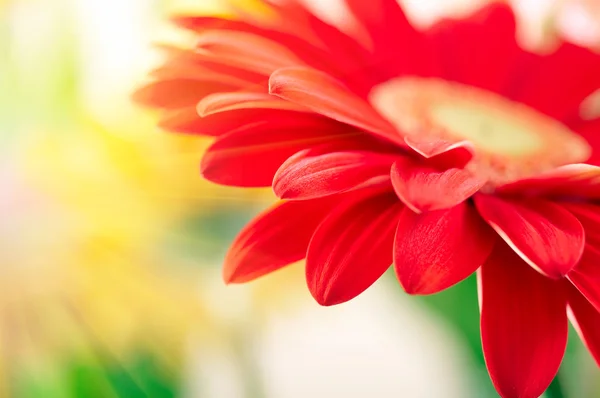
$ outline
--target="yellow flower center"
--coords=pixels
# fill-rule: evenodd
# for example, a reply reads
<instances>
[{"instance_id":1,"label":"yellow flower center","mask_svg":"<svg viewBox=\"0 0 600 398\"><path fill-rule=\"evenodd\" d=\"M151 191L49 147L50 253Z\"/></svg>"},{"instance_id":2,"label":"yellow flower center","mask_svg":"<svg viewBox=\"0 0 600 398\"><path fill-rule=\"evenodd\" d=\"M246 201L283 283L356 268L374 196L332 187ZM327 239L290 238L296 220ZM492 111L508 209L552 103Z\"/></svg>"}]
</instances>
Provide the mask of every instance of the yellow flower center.
<instances>
[{"instance_id":1,"label":"yellow flower center","mask_svg":"<svg viewBox=\"0 0 600 398\"><path fill-rule=\"evenodd\" d=\"M375 87L370 96L371 104L397 128L399 132L416 141L441 140L456 142L468 141L474 150L474 157L469 167L487 176L494 185L533 175L561 165L583 162L590 156L591 149L585 140L558 121L541 113L530 107L486 90L438 79L408 77L394 79Z\"/></svg>"}]
</instances>

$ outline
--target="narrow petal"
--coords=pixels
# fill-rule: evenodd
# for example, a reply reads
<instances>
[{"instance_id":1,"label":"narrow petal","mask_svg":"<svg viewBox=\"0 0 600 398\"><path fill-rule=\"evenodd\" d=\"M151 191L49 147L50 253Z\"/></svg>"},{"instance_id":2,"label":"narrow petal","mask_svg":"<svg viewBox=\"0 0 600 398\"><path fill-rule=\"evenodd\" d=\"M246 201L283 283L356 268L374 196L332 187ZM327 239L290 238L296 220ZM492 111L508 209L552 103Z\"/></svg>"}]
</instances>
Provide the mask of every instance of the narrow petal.
<instances>
[{"instance_id":1,"label":"narrow petal","mask_svg":"<svg viewBox=\"0 0 600 398\"><path fill-rule=\"evenodd\" d=\"M400 6L397 0L376 0L372 1L356 0L345 0L350 10L364 27L369 34L372 44L371 64L376 65L376 69L361 71L377 84L402 74L410 74L425 75L429 73L433 65L425 47L424 36L413 27Z\"/></svg>"},{"instance_id":2,"label":"narrow petal","mask_svg":"<svg viewBox=\"0 0 600 398\"><path fill-rule=\"evenodd\" d=\"M204 52L213 56L217 59L232 66L243 68L258 73L268 75L277 69L287 67L305 65L290 49L270 39L251 33L241 31L227 30L206 30L197 36L197 44L199 49Z\"/></svg>"},{"instance_id":3,"label":"narrow petal","mask_svg":"<svg viewBox=\"0 0 600 398\"><path fill-rule=\"evenodd\" d=\"M522 51L517 44L516 35L516 22L514 13L509 5L502 2L491 2L470 15L459 19L443 19L429 29L426 33L439 56L439 62L443 67L443 78L498 92L505 90L508 83L518 54ZM481 40L476 38L486 38Z\"/></svg>"},{"instance_id":4,"label":"narrow petal","mask_svg":"<svg viewBox=\"0 0 600 398\"><path fill-rule=\"evenodd\" d=\"M273 14L279 14L284 23L276 22L274 29L263 27L242 21L210 17L180 17L175 19L176 24L198 32L209 30L239 31L269 39L289 49L294 49L294 54L309 65L321 70L328 70L336 67L336 51L330 50L339 50L340 37L350 41L348 37L343 35L339 30L332 27L327 33L331 33L330 37L317 37L315 29L315 23L325 24L303 9L289 10L289 4L269 5L277 9ZM338 47L330 48L323 48L324 41L338 43ZM318 29L320 33L324 33L322 29Z\"/></svg>"},{"instance_id":5,"label":"narrow petal","mask_svg":"<svg viewBox=\"0 0 600 398\"><path fill-rule=\"evenodd\" d=\"M322 305L335 305L349 300L360 294L375 282L392 265L392 250L394 235L402 205L393 194L375 196L335 210L317 229L309 245L306 272L308 286L314 298Z\"/></svg>"},{"instance_id":6,"label":"narrow petal","mask_svg":"<svg viewBox=\"0 0 600 398\"><path fill-rule=\"evenodd\" d=\"M580 222L567 210L558 204L540 199L521 200L497 197L489 195L476 195L475 202L478 210L487 223L529 264L539 272L551 278L561 278L571 271L581 258L585 242L584 230Z\"/></svg>"},{"instance_id":7,"label":"narrow petal","mask_svg":"<svg viewBox=\"0 0 600 398\"><path fill-rule=\"evenodd\" d=\"M419 163L407 157L403 157L395 162L392 168L391 176L395 191L403 202L417 213L448 208L452 207L464 201L474 194L484 185L485 181L472 174L468 170L456 168L442 170Z\"/></svg>"},{"instance_id":8,"label":"narrow petal","mask_svg":"<svg viewBox=\"0 0 600 398\"><path fill-rule=\"evenodd\" d=\"M259 88L264 91L265 84L266 79L264 74L256 73L240 67L232 66L218 60L208 54L200 52L194 49L184 49L173 46L163 45L158 47L166 53L166 62L150 74L158 80L187 79L225 84L231 87L232 90L254 88Z\"/></svg>"},{"instance_id":9,"label":"narrow petal","mask_svg":"<svg viewBox=\"0 0 600 398\"><path fill-rule=\"evenodd\" d=\"M569 317L577 332L584 343L600 367L600 312L583 296L575 288L570 288L568 292Z\"/></svg>"},{"instance_id":10,"label":"narrow petal","mask_svg":"<svg viewBox=\"0 0 600 398\"><path fill-rule=\"evenodd\" d=\"M594 247L600 249L600 204L596 203L568 202L562 202L561 205L571 212L581 223L585 231L586 244Z\"/></svg>"},{"instance_id":11,"label":"narrow petal","mask_svg":"<svg viewBox=\"0 0 600 398\"><path fill-rule=\"evenodd\" d=\"M592 149L592 153L590 157L586 162L593 165L600 166L600 134L598 133L600 130L600 117L595 119L582 121L573 126L568 126L575 132L582 136L590 145Z\"/></svg>"},{"instance_id":12,"label":"narrow petal","mask_svg":"<svg viewBox=\"0 0 600 398\"><path fill-rule=\"evenodd\" d=\"M273 188L276 195L283 199L309 199L331 195L357 188L376 177L384 176L389 187L389 173L392 164L397 157L380 153L354 150L326 152L320 147L299 152L288 159L279 169L275 175L273 182Z\"/></svg>"},{"instance_id":13,"label":"narrow petal","mask_svg":"<svg viewBox=\"0 0 600 398\"><path fill-rule=\"evenodd\" d=\"M270 93L308 108L320 114L367 131L391 141L401 146L406 146L401 135L364 100L347 89L343 84L332 77L322 72L307 68L295 67L281 69L272 74L269 83Z\"/></svg>"},{"instance_id":14,"label":"narrow petal","mask_svg":"<svg viewBox=\"0 0 600 398\"><path fill-rule=\"evenodd\" d=\"M169 109L190 106L195 106L197 102L205 96L212 93L220 91L225 91L232 88L227 85L191 79L177 78L178 79L164 80L153 82L137 90L133 95L133 100L138 103L144 106Z\"/></svg>"},{"instance_id":15,"label":"narrow petal","mask_svg":"<svg viewBox=\"0 0 600 398\"><path fill-rule=\"evenodd\" d=\"M588 245L587 244L582 257L578 265L568 274L568 278L575 287L600 311L600 249Z\"/></svg>"},{"instance_id":16,"label":"narrow petal","mask_svg":"<svg viewBox=\"0 0 600 398\"><path fill-rule=\"evenodd\" d=\"M202 118L216 113L235 110L248 109L286 110L303 112L308 110L302 107L266 93L258 92L248 92L239 91L235 92L215 93L205 97L198 103L197 108L198 113Z\"/></svg>"},{"instance_id":17,"label":"narrow petal","mask_svg":"<svg viewBox=\"0 0 600 398\"><path fill-rule=\"evenodd\" d=\"M275 172L288 158L297 152L325 142L335 142L342 141L344 137L357 137L356 131L350 131L348 126L314 115L307 115L303 117L274 119L267 122L257 122L253 124L249 124L220 137L207 150L202 160L201 171L204 177L211 181L225 185L249 187L264 187L271 186Z\"/></svg>"},{"instance_id":18,"label":"narrow petal","mask_svg":"<svg viewBox=\"0 0 600 398\"><path fill-rule=\"evenodd\" d=\"M477 270L484 262L491 252L496 235L483 221L471 205L463 203L450 209L418 214L407 208L403 211L399 221L395 239L394 260L397 277L408 294L430 294L439 292L463 280Z\"/></svg>"},{"instance_id":19,"label":"narrow petal","mask_svg":"<svg viewBox=\"0 0 600 398\"><path fill-rule=\"evenodd\" d=\"M288 110L264 108L249 108L233 109L221 112L216 112L206 116L202 117L198 114L197 108L194 103L194 106L168 112L163 115L159 123L160 127L167 130L184 133L211 136L221 136L241 128L245 128L259 124L263 125L289 125L291 121L297 120L301 122L301 118L313 119L305 113ZM326 120L323 116L320 120Z\"/></svg>"},{"instance_id":20,"label":"narrow petal","mask_svg":"<svg viewBox=\"0 0 600 398\"><path fill-rule=\"evenodd\" d=\"M316 228L331 209L335 201L329 200L316 200L314 201L292 202L280 202L257 217L244 228L233 242L226 257L223 272L223 277L226 283L242 283L247 282L274 271L294 262L303 259L306 255L308 244Z\"/></svg>"},{"instance_id":21,"label":"narrow petal","mask_svg":"<svg viewBox=\"0 0 600 398\"><path fill-rule=\"evenodd\" d=\"M522 80L518 86L518 91L513 99L524 103L558 120L568 120L579 115L580 106L582 102L600 86L600 74L596 71L600 70L600 55L592 50L564 41L553 53L544 55L532 54L526 59L528 63L517 64L518 70L523 71L520 75L527 80ZM561 100L556 100L558 95ZM552 80L552 84L547 83Z\"/></svg>"},{"instance_id":22,"label":"narrow petal","mask_svg":"<svg viewBox=\"0 0 600 398\"><path fill-rule=\"evenodd\" d=\"M522 180L499 187L497 191L501 193L549 197L567 197L596 199L600 199L600 167L586 164L572 164L557 168L549 172L536 177Z\"/></svg>"},{"instance_id":23,"label":"narrow petal","mask_svg":"<svg viewBox=\"0 0 600 398\"><path fill-rule=\"evenodd\" d=\"M503 398L537 398L543 393L557 373L565 351L568 331L568 324L566 312L566 300L561 283L544 277L530 268L504 242L498 241L489 259L482 267L479 282L481 302L481 330L483 350L488 370L494 385Z\"/></svg>"}]
</instances>

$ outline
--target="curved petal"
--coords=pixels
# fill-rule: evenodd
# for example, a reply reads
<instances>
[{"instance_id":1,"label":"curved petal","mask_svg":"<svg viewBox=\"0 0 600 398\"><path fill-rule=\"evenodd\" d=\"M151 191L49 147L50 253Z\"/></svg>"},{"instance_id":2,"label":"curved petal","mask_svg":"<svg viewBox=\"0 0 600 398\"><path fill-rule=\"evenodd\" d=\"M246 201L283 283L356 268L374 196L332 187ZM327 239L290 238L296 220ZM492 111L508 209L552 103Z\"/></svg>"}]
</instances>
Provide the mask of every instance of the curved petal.
<instances>
[{"instance_id":1,"label":"curved petal","mask_svg":"<svg viewBox=\"0 0 600 398\"><path fill-rule=\"evenodd\" d=\"M595 248L587 244L583 254L583 255L579 263L567 276L573 285L600 311L600 248Z\"/></svg>"},{"instance_id":2,"label":"curved petal","mask_svg":"<svg viewBox=\"0 0 600 398\"><path fill-rule=\"evenodd\" d=\"M297 112L309 111L307 109L269 94L260 92L251 92L238 91L234 92L214 93L205 97L198 103L197 108L198 113L202 118L213 114L235 110L248 109L259 109L280 110L299 111Z\"/></svg>"},{"instance_id":3,"label":"curved petal","mask_svg":"<svg viewBox=\"0 0 600 398\"><path fill-rule=\"evenodd\" d=\"M540 199L519 200L479 194L475 196L475 202L478 210L487 223L529 264L539 272L551 278L561 278L574 268L580 259L583 252L585 241L584 230L580 222L568 211L560 205Z\"/></svg>"},{"instance_id":4,"label":"curved petal","mask_svg":"<svg viewBox=\"0 0 600 398\"><path fill-rule=\"evenodd\" d=\"M158 47L164 51L167 58L164 64L151 72L151 76L159 80L182 79L188 79L228 85L231 90L246 89L252 88L256 90L264 91L266 80L265 75L223 63L207 54L191 49L184 49L173 46L163 45Z\"/></svg>"},{"instance_id":5,"label":"curved petal","mask_svg":"<svg viewBox=\"0 0 600 398\"><path fill-rule=\"evenodd\" d=\"M600 367L600 312L593 306L575 289L571 287L568 292L569 317L577 332L584 343Z\"/></svg>"},{"instance_id":6,"label":"curved petal","mask_svg":"<svg viewBox=\"0 0 600 398\"><path fill-rule=\"evenodd\" d=\"M314 201L292 202L280 202L257 217L244 228L233 242L226 256L223 271L223 277L226 283L242 283L250 281L300 260L305 257L309 241L317 227L336 202L332 200L316 200Z\"/></svg>"},{"instance_id":7,"label":"curved petal","mask_svg":"<svg viewBox=\"0 0 600 398\"><path fill-rule=\"evenodd\" d=\"M581 135L590 145L592 149L592 153L590 157L586 162L600 167L600 117L595 119L582 121L576 125L570 126L573 131Z\"/></svg>"},{"instance_id":8,"label":"curved petal","mask_svg":"<svg viewBox=\"0 0 600 398\"><path fill-rule=\"evenodd\" d=\"M585 231L586 244L594 247L600 249L600 204L596 203L568 202L562 202L561 205L571 212L581 223Z\"/></svg>"},{"instance_id":9,"label":"curved petal","mask_svg":"<svg viewBox=\"0 0 600 398\"><path fill-rule=\"evenodd\" d=\"M208 54L213 56L221 62L237 67L268 75L277 69L287 67L304 65L304 62L294 54L291 50L280 44L270 39L253 33L231 30L205 30L197 36L197 45L200 50Z\"/></svg>"},{"instance_id":10,"label":"curved petal","mask_svg":"<svg viewBox=\"0 0 600 398\"><path fill-rule=\"evenodd\" d=\"M573 197L578 198L583 197L593 199L600 199L600 167L587 164L572 164L563 166L536 177L522 180L499 187L496 192L506 194L516 194L534 196L557 197Z\"/></svg>"},{"instance_id":11,"label":"curved petal","mask_svg":"<svg viewBox=\"0 0 600 398\"><path fill-rule=\"evenodd\" d=\"M477 270L490 254L495 240L495 234L481 219L471 205L463 203L450 209L418 214L409 209L403 211L398 223L394 248L394 262L397 277L408 294L430 294L439 292L463 280Z\"/></svg>"},{"instance_id":12,"label":"curved petal","mask_svg":"<svg viewBox=\"0 0 600 398\"><path fill-rule=\"evenodd\" d=\"M400 6L398 0L376 0L372 1L356 0L345 0L350 10L368 32L372 45L371 64L375 68L360 71L376 84L380 83L394 77L405 74L429 75L435 64L431 61L431 53L425 45L424 35L413 27Z\"/></svg>"},{"instance_id":13,"label":"curved petal","mask_svg":"<svg viewBox=\"0 0 600 398\"><path fill-rule=\"evenodd\" d=\"M394 233L402 205L392 193L369 198L335 210L317 229L309 245L307 257L306 274L308 287L316 301L322 305L333 305L348 301L361 293L374 283L392 264L392 250Z\"/></svg>"},{"instance_id":14,"label":"curved petal","mask_svg":"<svg viewBox=\"0 0 600 398\"><path fill-rule=\"evenodd\" d=\"M452 207L464 201L474 194L484 185L485 181L464 169L454 168L442 170L419 163L407 157L403 157L396 161L392 167L391 177L394 188L399 198L410 208L417 213L448 208Z\"/></svg>"},{"instance_id":15,"label":"curved petal","mask_svg":"<svg viewBox=\"0 0 600 398\"><path fill-rule=\"evenodd\" d=\"M492 2L492 3L461 19L445 19L432 26L426 33L439 56L439 62L443 67L443 77L447 79L497 92L505 91L517 57L522 51L516 41L516 19L511 7L503 2Z\"/></svg>"},{"instance_id":16,"label":"curved petal","mask_svg":"<svg viewBox=\"0 0 600 398\"><path fill-rule=\"evenodd\" d=\"M512 87L519 87L518 92L514 95L514 99L524 103L558 120L566 121L579 116L580 105L591 94L600 87L600 74L596 71L600 70L600 54L572 43L564 42L553 53L541 55L528 53L528 57L523 57L524 61L516 65L521 71L522 80Z\"/></svg>"},{"instance_id":17,"label":"curved petal","mask_svg":"<svg viewBox=\"0 0 600 398\"><path fill-rule=\"evenodd\" d=\"M364 100L347 89L343 84L332 77L320 71L308 68L294 67L277 70L272 74L268 84L270 93L308 108L318 113L339 121L370 132L404 147L406 146L401 135Z\"/></svg>"},{"instance_id":18,"label":"curved petal","mask_svg":"<svg viewBox=\"0 0 600 398\"><path fill-rule=\"evenodd\" d=\"M136 102L144 106L170 109L196 105L196 103L205 96L215 92L230 90L231 86L225 84L184 78L175 78L173 79L156 81L142 87L134 92L132 99Z\"/></svg>"},{"instance_id":19,"label":"curved petal","mask_svg":"<svg viewBox=\"0 0 600 398\"><path fill-rule=\"evenodd\" d=\"M314 119L313 115L289 110L262 108L243 108L213 113L207 116L200 117L195 106L165 113L160 120L159 125L163 129L177 132L210 136L220 136L241 129L256 125L284 125L289 126L291 121L297 121L302 124L302 119ZM318 118L327 124L327 119L323 117Z\"/></svg>"},{"instance_id":20,"label":"curved petal","mask_svg":"<svg viewBox=\"0 0 600 398\"><path fill-rule=\"evenodd\" d=\"M481 332L483 349L487 367L494 385L502 397L537 398L543 393L557 373L566 348L568 329L566 310L566 300L561 283L544 277L530 268L503 241L498 241L491 255L481 269L479 284L481 303Z\"/></svg>"},{"instance_id":21,"label":"curved petal","mask_svg":"<svg viewBox=\"0 0 600 398\"><path fill-rule=\"evenodd\" d=\"M470 161L473 156L474 150L473 145L467 141L462 141L452 142L438 138L426 137L419 135L413 136L406 136L405 139L406 144L416 152L424 157L429 159L446 154L456 152L454 156L460 157L461 161L456 163L465 165Z\"/></svg>"},{"instance_id":22,"label":"curved petal","mask_svg":"<svg viewBox=\"0 0 600 398\"><path fill-rule=\"evenodd\" d=\"M285 160L297 152L325 142L341 142L345 140L360 140L360 136L345 125L314 115L304 115L304 117L274 119L267 122L258 122L254 124L250 124L220 137L210 146L204 155L201 166L201 172L206 179L220 184L236 186L253 187L264 187L271 186L275 173Z\"/></svg>"},{"instance_id":23,"label":"curved petal","mask_svg":"<svg viewBox=\"0 0 600 398\"><path fill-rule=\"evenodd\" d=\"M273 188L276 195L283 199L309 199L326 196L350 190L359 187L376 177L385 176L385 180L389 185L389 171L396 156L357 150L326 152L324 154L321 147L301 151L286 160L276 173L273 182Z\"/></svg>"}]
</instances>

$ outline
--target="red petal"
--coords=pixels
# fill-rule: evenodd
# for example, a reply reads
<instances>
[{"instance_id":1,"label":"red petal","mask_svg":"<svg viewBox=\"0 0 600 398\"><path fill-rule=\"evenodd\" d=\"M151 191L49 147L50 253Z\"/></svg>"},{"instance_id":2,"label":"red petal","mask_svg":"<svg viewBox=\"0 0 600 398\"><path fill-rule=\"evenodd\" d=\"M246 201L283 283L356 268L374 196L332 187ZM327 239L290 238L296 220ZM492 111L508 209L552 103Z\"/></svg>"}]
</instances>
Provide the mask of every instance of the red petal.
<instances>
[{"instance_id":1,"label":"red petal","mask_svg":"<svg viewBox=\"0 0 600 398\"><path fill-rule=\"evenodd\" d=\"M600 311L600 250L588 245L587 244L582 257L578 265L568 274L568 278L579 291Z\"/></svg>"},{"instance_id":2,"label":"red petal","mask_svg":"<svg viewBox=\"0 0 600 398\"><path fill-rule=\"evenodd\" d=\"M156 81L145 86L137 90L133 95L133 100L142 105L150 107L165 108L177 108L195 105L200 99L209 94L220 91L225 91L232 88L231 86L219 83L209 82L190 79L179 78L177 79Z\"/></svg>"},{"instance_id":3,"label":"red petal","mask_svg":"<svg viewBox=\"0 0 600 398\"><path fill-rule=\"evenodd\" d=\"M209 29L220 29L228 31L240 31L266 38L287 48L294 50L294 54L310 65L318 69L326 70L335 66L336 59L331 51L327 51L320 47L322 39L315 36L314 26L307 25L312 21L302 21L303 26L298 26L297 21L292 21L287 15L280 14L281 6L277 11L285 22L281 24L276 19L274 29L268 29L245 22L208 17L181 17L174 19L180 26L200 32ZM334 40L344 35L336 29L331 30L337 34ZM315 18L304 10L299 10L304 14L310 15L314 23ZM298 17L298 9L292 12L292 17Z\"/></svg>"},{"instance_id":4,"label":"red petal","mask_svg":"<svg viewBox=\"0 0 600 398\"><path fill-rule=\"evenodd\" d=\"M227 84L233 90L237 89L260 88L264 90L265 84L265 75L223 63L208 54L199 52L195 50L190 50L169 46L160 46L160 48L166 52L167 60L162 66L150 73L158 80L187 79L205 81L213 83Z\"/></svg>"},{"instance_id":5,"label":"red petal","mask_svg":"<svg viewBox=\"0 0 600 398\"><path fill-rule=\"evenodd\" d=\"M330 210L335 201L329 200L313 200L315 201L291 202L280 202L270 209L264 212L247 225L240 233L234 241L226 257L223 272L223 276L226 283L240 283L247 282L300 260L305 257L309 241L316 228Z\"/></svg>"},{"instance_id":6,"label":"red petal","mask_svg":"<svg viewBox=\"0 0 600 398\"><path fill-rule=\"evenodd\" d=\"M201 120L197 112L196 105L166 112L162 115L158 123L159 127L165 130L182 133L211 135L210 133L203 134L204 130L201 123L197 123Z\"/></svg>"},{"instance_id":7,"label":"red petal","mask_svg":"<svg viewBox=\"0 0 600 398\"><path fill-rule=\"evenodd\" d=\"M341 83L323 72L307 68L296 67L277 70L272 74L269 83L270 93L308 108L318 113L339 121L359 128L368 131L402 146L406 146L402 138L387 121L380 116L366 101L354 94Z\"/></svg>"},{"instance_id":8,"label":"red petal","mask_svg":"<svg viewBox=\"0 0 600 398\"><path fill-rule=\"evenodd\" d=\"M536 177L522 180L499 187L497 191L501 193L534 196L557 197L566 197L600 199L600 167L584 164L570 164L572 165L563 166Z\"/></svg>"},{"instance_id":9,"label":"red petal","mask_svg":"<svg viewBox=\"0 0 600 398\"><path fill-rule=\"evenodd\" d=\"M259 108L237 109L214 113L204 117L200 117L195 106L179 110L166 113L159 123L160 127L169 130L183 133L196 134L211 136L218 136L226 134L230 132L259 124L270 125L284 125L289 126L292 121L299 121L300 124L305 119L314 119L314 117L296 111L272 109L267 108L263 109ZM327 119L323 117L319 118L327 124Z\"/></svg>"},{"instance_id":10,"label":"red petal","mask_svg":"<svg viewBox=\"0 0 600 398\"><path fill-rule=\"evenodd\" d=\"M481 219L471 205L464 203L450 209L418 214L409 209L403 211L399 221L395 241L395 266L397 277L408 294L430 294L439 292L465 279L480 267L491 252L496 235Z\"/></svg>"},{"instance_id":11,"label":"red petal","mask_svg":"<svg viewBox=\"0 0 600 398\"><path fill-rule=\"evenodd\" d=\"M357 188L376 177L385 176L384 183L389 186L389 170L396 156L363 151L339 151L323 153L324 149L319 147L302 151L289 158L279 169L275 175L273 182L273 188L276 195L283 199L309 199L331 195Z\"/></svg>"},{"instance_id":12,"label":"red petal","mask_svg":"<svg viewBox=\"0 0 600 398\"><path fill-rule=\"evenodd\" d=\"M573 131L581 135L588 143L592 149L592 156L585 162L593 165L600 166L600 134L597 132L600 132L600 118L595 119L583 121L573 126L570 126Z\"/></svg>"},{"instance_id":13,"label":"red petal","mask_svg":"<svg viewBox=\"0 0 600 398\"><path fill-rule=\"evenodd\" d=\"M472 157L474 150L473 146L469 141L452 142L436 138L417 136L406 136L405 139L406 144L425 158L431 158L452 151L460 149L466 150L470 155ZM469 161L466 161L465 164Z\"/></svg>"},{"instance_id":14,"label":"red petal","mask_svg":"<svg viewBox=\"0 0 600 398\"><path fill-rule=\"evenodd\" d=\"M306 271L308 287L316 301L322 305L335 305L349 300L360 294L375 282L392 264L392 250L394 233L402 206L395 196L388 194L373 197L336 210L318 227L309 245Z\"/></svg>"},{"instance_id":15,"label":"red petal","mask_svg":"<svg viewBox=\"0 0 600 398\"><path fill-rule=\"evenodd\" d=\"M597 309L593 306L575 289L571 287L568 291L569 317L576 330L584 343L600 367L600 314Z\"/></svg>"},{"instance_id":16,"label":"red petal","mask_svg":"<svg viewBox=\"0 0 600 398\"><path fill-rule=\"evenodd\" d=\"M409 74L426 75L430 72L433 65L426 49L423 35L415 30L404 14L397 0L345 0L351 11L366 29L371 39L373 50L370 63L366 65L367 69L358 71L377 84L402 74ZM374 66L369 69L370 64Z\"/></svg>"},{"instance_id":17,"label":"red petal","mask_svg":"<svg viewBox=\"0 0 600 398\"><path fill-rule=\"evenodd\" d=\"M394 188L398 196L405 204L416 212L430 211L448 208L452 207L464 201L479 190L485 182L464 169L453 168L443 171L416 162L407 156L396 161L392 168L391 177Z\"/></svg>"},{"instance_id":18,"label":"red petal","mask_svg":"<svg viewBox=\"0 0 600 398\"><path fill-rule=\"evenodd\" d=\"M600 205L598 204L575 202L564 202L560 204L571 212L581 223L585 231L586 244L600 248Z\"/></svg>"},{"instance_id":19,"label":"red petal","mask_svg":"<svg viewBox=\"0 0 600 398\"><path fill-rule=\"evenodd\" d=\"M566 275L578 262L581 257L585 242L584 231L580 222L568 211L558 204L540 199L522 200L495 197L488 195L476 195L475 200L478 211L490 226L529 264L543 274L552 278L560 278Z\"/></svg>"},{"instance_id":20,"label":"red petal","mask_svg":"<svg viewBox=\"0 0 600 398\"><path fill-rule=\"evenodd\" d=\"M239 92L214 93L205 97L198 103L197 108L198 113L202 118L217 113L245 109L266 109L273 110L308 111L308 110L297 105L266 93L256 92Z\"/></svg>"},{"instance_id":21,"label":"red petal","mask_svg":"<svg viewBox=\"0 0 600 398\"><path fill-rule=\"evenodd\" d=\"M515 16L510 6L506 4L494 3L479 10L471 15L458 20L448 19L440 21L426 32L439 55L439 62L442 66L444 78L498 92L505 89L514 66L517 56L521 51L515 37L516 25Z\"/></svg>"},{"instance_id":22,"label":"red petal","mask_svg":"<svg viewBox=\"0 0 600 398\"><path fill-rule=\"evenodd\" d=\"M600 55L587 48L580 47L572 43L564 42L555 52L545 55L532 54L524 58L526 62L515 65L519 68L521 79L512 87L518 87L518 92L513 96L515 100L522 102L558 120L566 121L578 117L581 103L600 86Z\"/></svg>"},{"instance_id":23,"label":"red petal","mask_svg":"<svg viewBox=\"0 0 600 398\"><path fill-rule=\"evenodd\" d=\"M488 261L482 266L479 283L481 302L481 330L483 350L487 366L494 385L503 398L537 398L543 393L557 373L565 351L567 341L568 325L566 313L566 299L560 283L541 276L525 264L506 244L498 241Z\"/></svg>"},{"instance_id":24,"label":"red petal","mask_svg":"<svg viewBox=\"0 0 600 398\"><path fill-rule=\"evenodd\" d=\"M297 152L325 142L336 142L347 136L360 140L359 136L347 126L325 118L310 114L302 117L274 119L268 122L258 122L254 124L250 124L222 136L209 147L202 160L201 170L204 177L219 184L249 187L263 187L270 186L276 171L286 159Z\"/></svg>"},{"instance_id":25,"label":"red petal","mask_svg":"<svg viewBox=\"0 0 600 398\"><path fill-rule=\"evenodd\" d=\"M284 46L270 39L251 33L241 31L225 30L206 30L197 36L198 42L198 47L207 54L213 56L221 62L240 68L267 75L280 68L303 65L304 64L294 53Z\"/></svg>"}]
</instances>

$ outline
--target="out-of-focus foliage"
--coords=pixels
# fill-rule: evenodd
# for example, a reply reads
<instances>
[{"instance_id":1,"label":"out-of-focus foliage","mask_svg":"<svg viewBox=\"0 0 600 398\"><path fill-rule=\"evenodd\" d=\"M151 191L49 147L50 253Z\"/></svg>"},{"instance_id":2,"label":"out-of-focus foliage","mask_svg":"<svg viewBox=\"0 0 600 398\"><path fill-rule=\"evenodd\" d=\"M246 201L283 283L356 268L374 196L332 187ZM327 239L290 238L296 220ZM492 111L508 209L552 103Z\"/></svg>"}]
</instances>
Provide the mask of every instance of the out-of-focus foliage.
<instances>
[{"instance_id":1,"label":"out-of-focus foliage","mask_svg":"<svg viewBox=\"0 0 600 398\"><path fill-rule=\"evenodd\" d=\"M0 144L0 218L0 357L0 397L164 397L179 396L189 340L193 337L210 344L223 338L218 314L207 312L199 290L203 276L223 249L207 252L198 248L224 247L221 237L212 235L210 227L222 225L218 216L191 235L187 229L188 219L217 214L214 209L235 208L242 216L265 201L261 192L242 195L201 181L197 162L208 141L191 137L171 135L156 130L152 117L132 106L127 109L113 108L109 111L124 114L127 118L99 119L86 91L89 84L76 24L75 16L77 5L64 1L52 2L28 0L5 3L0 10ZM134 80L129 87L114 87L116 104L128 104L127 91L133 90ZM102 103L97 108L110 109L110 104Z\"/></svg>"}]
</instances>

